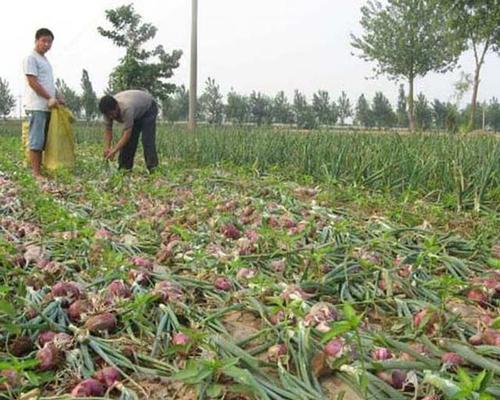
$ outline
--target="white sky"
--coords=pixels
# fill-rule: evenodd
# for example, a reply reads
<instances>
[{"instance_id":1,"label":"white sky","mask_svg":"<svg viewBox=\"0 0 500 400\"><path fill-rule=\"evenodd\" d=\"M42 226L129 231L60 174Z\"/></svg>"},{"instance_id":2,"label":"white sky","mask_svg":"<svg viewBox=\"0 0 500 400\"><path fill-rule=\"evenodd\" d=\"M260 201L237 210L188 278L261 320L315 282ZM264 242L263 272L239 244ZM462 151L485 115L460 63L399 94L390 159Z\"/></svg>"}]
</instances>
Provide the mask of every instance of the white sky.
<instances>
[{"instance_id":1,"label":"white sky","mask_svg":"<svg viewBox=\"0 0 500 400\"><path fill-rule=\"evenodd\" d=\"M299 89L309 97L319 89L327 90L335 100L342 90L346 91L353 105L361 92L371 99L375 91L382 90L394 105L397 97L397 84L382 77L375 80L365 78L371 75L371 65L351 55L350 33L360 34L360 7L367 2L359 0L199 0L198 55L198 86L200 94L207 76L213 77L225 95L232 86L237 92L247 94L255 89L271 95L284 89L290 100L294 89ZM126 1L102 0L68 1L59 0L39 1L4 1L0 18L0 34L2 49L2 59L0 63L0 77L7 79L15 96L24 93L24 79L22 73L22 59L33 49L34 33L38 27L48 27L55 33L55 39L52 49L47 55L53 66L56 78L63 78L69 86L80 91L80 81L83 68L87 69L95 89L99 96L107 84L108 76L124 52L113 46L110 40L100 36L96 29L99 25L109 27L103 11L126 3ZM159 29L153 44L163 44L167 50L180 49L185 53L172 81L176 83L189 84L190 0L139 0L134 2L135 8L143 17L144 21L152 23ZM451 100L454 91L453 85L460 77L459 69L445 75L432 73L416 82L416 92L424 92L428 99ZM479 101L500 97L500 56L489 53L482 71L482 81L479 91ZM473 58L470 52L460 58L464 72L473 72Z\"/></svg>"}]
</instances>

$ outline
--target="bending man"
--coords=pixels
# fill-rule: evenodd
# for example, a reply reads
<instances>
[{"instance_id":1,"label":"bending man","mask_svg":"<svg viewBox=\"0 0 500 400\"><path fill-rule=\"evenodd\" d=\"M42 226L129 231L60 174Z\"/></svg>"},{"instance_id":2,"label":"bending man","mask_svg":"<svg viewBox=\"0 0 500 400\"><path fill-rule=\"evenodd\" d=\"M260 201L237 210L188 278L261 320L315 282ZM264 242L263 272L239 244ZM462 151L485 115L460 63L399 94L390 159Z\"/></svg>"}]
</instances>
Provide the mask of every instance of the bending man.
<instances>
[{"instance_id":1,"label":"bending man","mask_svg":"<svg viewBox=\"0 0 500 400\"><path fill-rule=\"evenodd\" d=\"M158 110L156 103L153 98L148 92L140 90L128 90L117 93L113 96L107 95L101 98L99 105L100 112L104 115L105 126L104 141L104 158L111 161L119 151L119 156L118 161L120 169L132 170L134 160L139 138L142 132L141 138L144 152L144 157L147 168L150 172L158 166L158 158L156 148L156 121ZM122 124L122 132L121 136L116 144L112 146L112 132L114 120L118 123Z\"/></svg>"}]
</instances>

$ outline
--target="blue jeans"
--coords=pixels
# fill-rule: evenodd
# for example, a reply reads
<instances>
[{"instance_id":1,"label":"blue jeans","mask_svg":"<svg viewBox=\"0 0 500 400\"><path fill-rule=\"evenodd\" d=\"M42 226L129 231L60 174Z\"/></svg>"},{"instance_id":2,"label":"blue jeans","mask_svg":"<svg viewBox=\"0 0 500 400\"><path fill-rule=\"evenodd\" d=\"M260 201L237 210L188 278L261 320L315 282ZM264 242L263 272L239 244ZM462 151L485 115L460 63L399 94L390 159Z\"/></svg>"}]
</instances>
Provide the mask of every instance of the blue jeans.
<instances>
[{"instance_id":1,"label":"blue jeans","mask_svg":"<svg viewBox=\"0 0 500 400\"><path fill-rule=\"evenodd\" d=\"M50 117L50 112L36 110L28 111L29 115L29 149L36 151L42 151L45 145L48 128Z\"/></svg>"}]
</instances>

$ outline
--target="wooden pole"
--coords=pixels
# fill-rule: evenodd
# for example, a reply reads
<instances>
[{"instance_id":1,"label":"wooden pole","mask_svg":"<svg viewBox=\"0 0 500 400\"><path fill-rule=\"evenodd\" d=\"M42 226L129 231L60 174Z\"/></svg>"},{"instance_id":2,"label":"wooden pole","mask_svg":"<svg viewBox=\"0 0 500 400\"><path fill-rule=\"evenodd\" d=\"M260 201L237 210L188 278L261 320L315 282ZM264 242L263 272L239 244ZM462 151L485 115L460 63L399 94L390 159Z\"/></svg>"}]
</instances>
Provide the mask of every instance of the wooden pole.
<instances>
[{"instance_id":1,"label":"wooden pole","mask_svg":"<svg viewBox=\"0 0 500 400\"><path fill-rule=\"evenodd\" d=\"M192 0L192 9L191 44L190 76L189 103L189 113L188 130L195 130L196 126L196 117L197 95L197 22L198 0Z\"/></svg>"}]
</instances>

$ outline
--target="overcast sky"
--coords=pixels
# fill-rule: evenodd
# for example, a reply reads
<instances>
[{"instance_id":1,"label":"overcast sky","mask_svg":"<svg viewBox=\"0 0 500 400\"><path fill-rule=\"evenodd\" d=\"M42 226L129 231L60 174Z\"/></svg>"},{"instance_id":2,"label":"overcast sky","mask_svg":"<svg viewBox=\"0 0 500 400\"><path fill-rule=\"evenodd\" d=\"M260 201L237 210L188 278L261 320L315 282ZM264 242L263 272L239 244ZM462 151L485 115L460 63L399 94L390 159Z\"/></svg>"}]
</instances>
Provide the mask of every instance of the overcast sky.
<instances>
[{"instance_id":1,"label":"overcast sky","mask_svg":"<svg viewBox=\"0 0 500 400\"><path fill-rule=\"evenodd\" d=\"M370 99L377 90L382 90L394 105L397 97L397 83L384 78L370 79L372 66L351 54L350 33L360 34L360 8L366 1L352 0L199 0L198 72L199 92L203 89L207 76L214 78L225 95L232 86L238 92L248 94L254 89L272 95L283 89L291 100L294 89L299 89L309 97L319 89L328 90L334 99L345 89L353 104L362 92ZM47 55L53 66L56 77L64 79L70 87L80 90L80 81L83 68L87 69L95 89L100 96L107 83L108 76L124 51L114 47L110 41L97 33L97 26L109 27L105 18L105 10L127 3L122 1L102 0L69 1L65 0L36 1L5 1L0 18L0 36L2 44L2 60L0 64L0 77L7 79L16 96L23 93L22 59L33 49L34 33L38 27L48 27L55 33L55 39L52 49ZM143 16L144 21L152 23L159 29L153 44L163 44L167 50L180 49L185 53L173 79L174 83L189 85L190 0L143 0L134 2L136 11ZM416 92L424 92L429 99L451 100L454 92L453 85L460 77L460 69L443 75L431 73L416 82ZM500 96L500 56L489 53L483 71L478 101ZM474 64L470 51L461 58L462 70L472 73Z\"/></svg>"}]
</instances>

